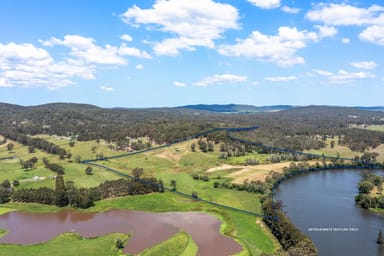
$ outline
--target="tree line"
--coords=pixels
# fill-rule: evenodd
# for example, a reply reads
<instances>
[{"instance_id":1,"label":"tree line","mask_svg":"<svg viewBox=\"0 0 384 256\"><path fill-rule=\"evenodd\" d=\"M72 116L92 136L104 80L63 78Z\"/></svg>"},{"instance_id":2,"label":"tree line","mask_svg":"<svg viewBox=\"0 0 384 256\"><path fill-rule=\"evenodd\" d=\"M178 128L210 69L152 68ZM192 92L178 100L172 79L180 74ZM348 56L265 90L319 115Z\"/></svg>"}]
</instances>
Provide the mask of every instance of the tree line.
<instances>
[{"instance_id":1,"label":"tree line","mask_svg":"<svg viewBox=\"0 0 384 256\"><path fill-rule=\"evenodd\" d=\"M120 197L130 195L137 195L146 194L154 192L163 192L164 190L161 182L154 178L144 178L128 180L129 179L121 179L110 181L106 181L95 187L87 188L79 188L75 186L74 182L70 181L65 183L62 175L58 174L55 180L55 189L43 187L37 188L29 188L15 189L0 187L0 203L4 203L11 200L15 202L36 203L51 205L55 205L59 207L64 207L68 205L77 208L87 208L93 206L95 201L101 200L109 198Z\"/></svg>"},{"instance_id":2,"label":"tree line","mask_svg":"<svg viewBox=\"0 0 384 256\"><path fill-rule=\"evenodd\" d=\"M18 142L24 145L29 147L30 151L36 148L51 154L55 154L60 156L61 159L64 159L68 154L65 149L64 149L57 145L41 138L33 138L27 135L13 131L7 130L9 131L3 131L1 132L3 136L11 140L17 141Z\"/></svg>"}]
</instances>

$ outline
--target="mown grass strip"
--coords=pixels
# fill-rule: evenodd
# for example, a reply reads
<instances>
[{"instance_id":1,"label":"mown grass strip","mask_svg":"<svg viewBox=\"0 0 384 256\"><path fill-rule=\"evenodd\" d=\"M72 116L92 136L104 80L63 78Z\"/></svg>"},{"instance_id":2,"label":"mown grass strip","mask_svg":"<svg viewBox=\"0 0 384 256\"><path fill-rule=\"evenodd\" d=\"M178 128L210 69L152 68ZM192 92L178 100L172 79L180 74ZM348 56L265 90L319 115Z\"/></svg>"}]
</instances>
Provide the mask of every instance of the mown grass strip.
<instances>
[{"instance_id":1,"label":"mown grass strip","mask_svg":"<svg viewBox=\"0 0 384 256\"><path fill-rule=\"evenodd\" d=\"M128 240L128 235L118 233L108 234L109 235L93 238L84 238L75 233L65 233L60 235L54 239L47 242L38 244L20 246L22 245L5 244L1 244L0 254L10 256L53 256L51 255L60 256L76 255L87 256L120 256L122 251L116 248L116 239L120 239L124 241Z\"/></svg>"},{"instance_id":2,"label":"mown grass strip","mask_svg":"<svg viewBox=\"0 0 384 256\"><path fill-rule=\"evenodd\" d=\"M146 250L139 254L141 256L156 256L160 255L165 256L178 256L182 255L185 250L188 246L190 238L185 232L179 232L174 236L165 241L150 248Z\"/></svg>"}]
</instances>

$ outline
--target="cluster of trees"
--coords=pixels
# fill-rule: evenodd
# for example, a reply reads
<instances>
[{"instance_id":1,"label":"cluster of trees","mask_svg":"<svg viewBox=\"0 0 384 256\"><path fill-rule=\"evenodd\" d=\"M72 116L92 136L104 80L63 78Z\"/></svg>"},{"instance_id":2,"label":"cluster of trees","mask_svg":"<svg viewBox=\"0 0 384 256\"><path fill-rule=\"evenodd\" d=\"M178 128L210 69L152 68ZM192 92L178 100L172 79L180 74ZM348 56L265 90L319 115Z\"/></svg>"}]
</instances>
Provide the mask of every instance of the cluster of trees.
<instances>
[{"instance_id":1,"label":"cluster of trees","mask_svg":"<svg viewBox=\"0 0 384 256\"><path fill-rule=\"evenodd\" d=\"M163 192L162 183L158 182L155 178L137 179L132 180L122 179L102 182L99 186L90 188L77 188L73 182L69 181L65 183L62 175L56 175L55 189L43 187L39 188L24 188L13 191L9 190L8 201L10 195L13 201L18 202L38 203L42 204L55 205L61 207L69 205L78 208L87 208L93 206L95 201L104 199L124 196L129 195L134 195L145 194L155 192ZM2 190L0 186L0 201Z\"/></svg>"},{"instance_id":2,"label":"cluster of trees","mask_svg":"<svg viewBox=\"0 0 384 256\"><path fill-rule=\"evenodd\" d=\"M65 168L62 166L56 163L50 163L48 159L44 157L42 160L46 168L58 174L63 175L65 174Z\"/></svg>"},{"instance_id":3,"label":"cluster of trees","mask_svg":"<svg viewBox=\"0 0 384 256\"><path fill-rule=\"evenodd\" d=\"M0 204L3 203L9 202L11 193L12 191L11 185L8 179L5 179L0 185Z\"/></svg>"},{"instance_id":4,"label":"cluster of trees","mask_svg":"<svg viewBox=\"0 0 384 256\"><path fill-rule=\"evenodd\" d=\"M32 138L24 134L9 130L4 130L6 131L2 131L2 135L7 138L18 142L24 145L29 147L31 149L37 148L51 154L56 154L60 156L60 158L65 159L63 158L68 157L68 152L67 154L66 150L55 144L47 141L41 138Z\"/></svg>"},{"instance_id":5,"label":"cluster of trees","mask_svg":"<svg viewBox=\"0 0 384 256\"><path fill-rule=\"evenodd\" d=\"M154 178L144 178L146 179L141 178L140 181L136 179L132 180L122 179L111 181L107 181L101 184L97 188L99 194L98 199L100 200L108 198L118 197L128 195L135 195L146 194L154 192L161 192L161 184Z\"/></svg>"},{"instance_id":6,"label":"cluster of trees","mask_svg":"<svg viewBox=\"0 0 384 256\"><path fill-rule=\"evenodd\" d=\"M358 185L358 195L355 196L355 202L360 206L364 208L384 208L384 196L382 195L384 178L383 177L373 173L369 173L367 170L362 173L362 178ZM372 190L376 187L378 195L372 195Z\"/></svg>"},{"instance_id":7,"label":"cluster of trees","mask_svg":"<svg viewBox=\"0 0 384 256\"><path fill-rule=\"evenodd\" d=\"M356 155L353 159L353 162L364 165L376 164L377 162L376 158L377 158L379 154L375 152L364 152L364 153L361 157L357 156Z\"/></svg>"},{"instance_id":8,"label":"cluster of trees","mask_svg":"<svg viewBox=\"0 0 384 256\"><path fill-rule=\"evenodd\" d=\"M227 182L223 182L221 183L217 181L214 182L213 187L216 188L222 188L235 190L242 191L246 191L252 193L264 194L268 192L269 190L269 185L264 182L260 181L250 181L246 180L241 184L231 183Z\"/></svg>"},{"instance_id":9,"label":"cluster of trees","mask_svg":"<svg viewBox=\"0 0 384 256\"><path fill-rule=\"evenodd\" d=\"M236 142L232 142L227 140L226 142L221 142L220 144L220 148L219 159L226 159L229 157L233 157L244 156L246 152L253 152L249 150L248 151L246 145L242 145L241 143Z\"/></svg>"},{"instance_id":10,"label":"cluster of trees","mask_svg":"<svg viewBox=\"0 0 384 256\"><path fill-rule=\"evenodd\" d=\"M55 203L55 192L53 189L44 187L39 187L41 188L25 188L13 191L12 194L12 200L15 202L40 203L41 204L54 205Z\"/></svg>"},{"instance_id":11,"label":"cluster of trees","mask_svg":"<svg viewBox=\"0 0 384 256\"><path fill-rule=\"evenodd\" d=\"M25 170L29 170L33 169L35 165L38 161L38 158L37 157L33 157L25 161L21 159L19 161L22 169L23 168Z\"/></svg>"},{"instance_id":12,"label":"cluster of trees","mask_svg":"<svg viewBox=\"0 0 384 256\"><path fill-rule=\"evenodd\" d=\"M212 141L206 140L202 138L200 138L197 143L200 151L205 153L208 152L213 152L214 150L214 143ZM193 143L191 145L191 151L194 152L196 151L196 145L197 144Z\"/></svg>"},{"instance_id":13,"label":"cluster of trees","mask_svg":"<svg viewBox=\"0 0 384 256\"><path fill-rule=\"evenodd\" d=\"M192 177L194 180L199 180L204 181L206 182L210 180L208 176L207 175L203 175L193 174Z\"/></svg>"},{"instance_id":14,"label":"cluster of trees","mask_svg":"<svg viewBox=\"0 0 384 256\"><path fill-rule=\"evenodd\" d=\"M315 246L311 240L307 237L298 229L293 225L281 210L281 202L273 202L269 199L263 202L263 208L264 216L263 221L268 227L279 242L284 250L288 251L288 255L296 255L317 256L317 250Z\"/></svg>"},{"instance_id":15,"label":"cluster of trees","mask_svg":"<svg viewBox=\"0 0 384 256\"><path fill-rule=\"evenodd\" d=\"M284 161L305 161L314 159L314 157L306 155L289 153L276 153L272 154L266 158L266 161L270 163L278 163Z\"/></svg>"},{"instance_id":16,"label":"cluster of trees","mask_svg":"<svg viewBox=\"0 0 384 256\"><path fill-rule=\"evenodd\" d=\"M384 143L384 133L377 131L366 130L364 129L351 128L344 131L342 137L340 141L340 144L348 147L352 150L358 152L363 152L371 148L375 148L381 144L382 143Z\"/></svg>"}]
</instances>

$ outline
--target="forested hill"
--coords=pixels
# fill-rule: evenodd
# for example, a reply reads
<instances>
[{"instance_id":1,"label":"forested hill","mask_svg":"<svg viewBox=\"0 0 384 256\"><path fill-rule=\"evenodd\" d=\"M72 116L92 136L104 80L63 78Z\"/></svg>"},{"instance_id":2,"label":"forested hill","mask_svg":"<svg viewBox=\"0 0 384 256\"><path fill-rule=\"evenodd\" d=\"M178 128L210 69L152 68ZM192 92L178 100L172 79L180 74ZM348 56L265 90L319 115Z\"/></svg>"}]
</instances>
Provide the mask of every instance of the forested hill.
<instances>
[{"instance_id":1,"label":"forested hill","mask_svg":"<svg viewBox=\"0 0 384 256\"><path fill-rule=\"evenodd\" d=\"M255 134L260 138L270 137L271 142L279 137L296 135L311 136L318 134L344 134L351 133L351 137L359 132L361 138L367 137L366 133L371 132L377 141L381 140L381 134L376 134L372 131L347 131L351 124L384 124L384 113L371 111L360 110L355 108L320 106L297 107L284 110L271 112L241 113L223 113L197 109L179 108L165 108L133 109L117 108L109 109L85 104L55 103L29 107L0 103L0 134L10 133L27 134L33 135L43 133L61 135L77 135L79 140L86 140L100 138L111 141L124 140L129 136L133 138L147 136L157 143L171 142L215 127L235 127L253 125L258 125L262 128Z\"/></svg>"}]
</instances>

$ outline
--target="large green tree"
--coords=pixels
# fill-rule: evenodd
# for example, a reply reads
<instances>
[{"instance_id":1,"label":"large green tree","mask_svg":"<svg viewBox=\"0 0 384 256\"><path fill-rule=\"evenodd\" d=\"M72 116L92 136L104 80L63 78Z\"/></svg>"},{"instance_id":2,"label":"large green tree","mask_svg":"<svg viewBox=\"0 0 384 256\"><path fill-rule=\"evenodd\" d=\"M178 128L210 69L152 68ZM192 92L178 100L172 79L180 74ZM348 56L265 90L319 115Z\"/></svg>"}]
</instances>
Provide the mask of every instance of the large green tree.
<instances>
[{"instance_id":1,"label":"large green tree","mask_svg":"<svg viewBox=\"0 0 384 256\"><path fill-rule=\"evenodd\" d=\"M61 207L68 205L68 198L65 187L64 180L63 176L59 174L56 176L55 187L55 205Z\"/></svg>"}]
</instances>

